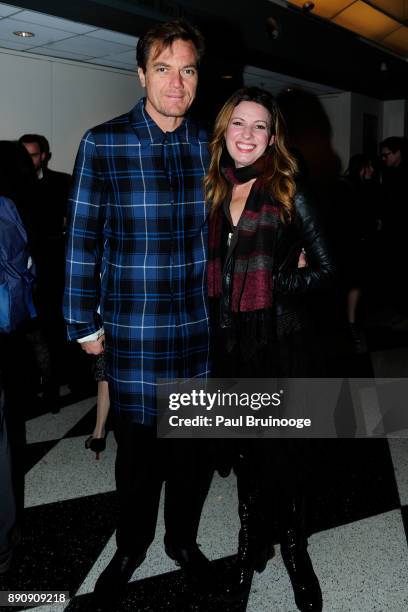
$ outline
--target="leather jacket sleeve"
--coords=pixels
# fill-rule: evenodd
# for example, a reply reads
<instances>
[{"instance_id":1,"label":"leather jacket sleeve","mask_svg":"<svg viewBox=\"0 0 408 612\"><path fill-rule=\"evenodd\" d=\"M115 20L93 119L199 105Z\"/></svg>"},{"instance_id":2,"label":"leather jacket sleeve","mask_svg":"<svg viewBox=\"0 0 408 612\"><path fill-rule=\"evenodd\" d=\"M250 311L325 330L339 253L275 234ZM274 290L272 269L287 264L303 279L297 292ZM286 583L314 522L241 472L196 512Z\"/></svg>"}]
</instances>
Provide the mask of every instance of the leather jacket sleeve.
<instances>
[{"instance_id":1,"label":"leather jacket sleeve","mask_svg":"<svg viewBox=\"0 0 408 612\"><path fill-rule=\"evenodd\" d=\"M276 263L277 267L274 277L274 289L277 294L284 295L298 295L310 292L325 290L331 284L335 270L318 218L315 205L310 194L300 188L295 195L296 217L294 223L297 231L294 233L284 226L282 232L281 244L278 249L281 254ZM308 267L298 268L297 264L301 248L305 249ZM283 258L282 253L286 254Z\"/></svg>"}]
</instances>

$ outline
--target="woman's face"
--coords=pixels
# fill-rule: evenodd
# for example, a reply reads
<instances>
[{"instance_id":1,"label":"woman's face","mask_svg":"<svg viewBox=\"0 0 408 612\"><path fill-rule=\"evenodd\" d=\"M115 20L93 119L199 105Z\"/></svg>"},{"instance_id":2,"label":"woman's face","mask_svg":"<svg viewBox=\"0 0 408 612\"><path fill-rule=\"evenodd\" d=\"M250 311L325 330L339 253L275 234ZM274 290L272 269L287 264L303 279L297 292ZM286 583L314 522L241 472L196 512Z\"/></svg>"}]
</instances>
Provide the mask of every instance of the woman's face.
<instances>
[{"instance_id":1,"label":"woman's face","mask_svg":"<svg viewBox=\"0 0 408 612\"><path fill-rule=\"evenodd\" d=\"M241 101L234 109L225 134L226 147L237 168L247 166L253 164L258 158L262 156L268 146L274 142L275 136L271 134L271 116L268 110L263 106L255 102L247 101Z\"/></svg>"},{"instance_id":2,"label":"woman's face","mask_svg":"<svg viewBox=\"0 0 408 612\"><path fill-rule=\"evenodd\" d=\"M369 180L373 177L374 169L371 162L369 162L368 165L363 167L360 172L360 177L364 180Z\"/></svg>"}]
</instances>

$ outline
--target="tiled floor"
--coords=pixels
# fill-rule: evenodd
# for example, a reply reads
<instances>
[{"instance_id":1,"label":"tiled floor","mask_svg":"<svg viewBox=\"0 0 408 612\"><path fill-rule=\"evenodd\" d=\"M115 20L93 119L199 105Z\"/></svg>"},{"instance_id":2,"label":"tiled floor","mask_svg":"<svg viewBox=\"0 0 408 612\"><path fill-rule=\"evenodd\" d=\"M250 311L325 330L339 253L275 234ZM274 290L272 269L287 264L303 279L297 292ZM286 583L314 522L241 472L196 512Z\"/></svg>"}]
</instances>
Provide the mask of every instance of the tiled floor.
<instances>
[{"instance_id":1,"label":"tiled floor","mask_svg":"<svg viewBox=\"0 0 408 612\"><path fill-rule=\"evenodd\" d=\"M408 438L389 440L313 440L316 479L311 494L309 550L321 582L325 612L406 612L408 608L408 553L406 531L408 524ZM111 557L115 548L114 534L116 509L114 475L115 442L111 433L108 437L107 448L98 462L84 447L85 437L91 432L94 415L94 399L90 398L65 407L56 415L44 414L27 422L28 449L26 483L26 514L22 541L17 549L11 570L0 578L0 590L65 590L72 595L68 610L85 610L89 604L89 595L99 574ZM162 545L164 526L161 510L155 540L144 563L135 573L119 609L146 612L195 610L227 612L227 607L210 598L202 600L191 591L182 573L166 555ZM219 565L220 572L228 566L236 549L238 524L235 476L224 479L215 475L204 509L199 534L199 541L205 554ZM249 597L229 610L255 612L297 612L290 585L278 548L263 574L256 574ZM377 376L403 376L407 363L408 349L387 347L383 352L379 349L367 356ZM63 610L63 606L43 607L37 610Z\"/></svg>"}]
</instances>

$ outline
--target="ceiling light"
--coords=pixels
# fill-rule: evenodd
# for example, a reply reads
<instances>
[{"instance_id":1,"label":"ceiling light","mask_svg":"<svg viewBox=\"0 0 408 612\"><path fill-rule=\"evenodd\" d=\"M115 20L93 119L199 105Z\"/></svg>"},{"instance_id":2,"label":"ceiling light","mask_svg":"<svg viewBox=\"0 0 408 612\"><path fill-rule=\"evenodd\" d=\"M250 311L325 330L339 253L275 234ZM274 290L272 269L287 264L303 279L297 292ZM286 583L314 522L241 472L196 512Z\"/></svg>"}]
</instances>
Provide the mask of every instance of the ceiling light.
<instances>
[{"instance_id":1,"label":"ceiling light","mask_svg":"<svg viewBox=\"0 0 408 612\"><path fill-rule=\"evenodd\" d=\"M233 77L233 76L228 74L226 75L222 75L221 78L224 79L232 79Z\"/></svg>"},{"instance_id":2,"label":"ceiling light","mask_svg":"<svg viewBox=\"0 0 408 612\"><path fill-rule=\"evenodd\" d=\"M16 31L12 33L15 35L24 38L28 38L33 37L36 35L32 32L26 31Z\"/></svg>"},{"instance_id":3,"label":"ceiling light","mask_svg":"<svg viewBox=\"0 0 408 612\"><path fill-rule=\"evenodd\" d=\"M314 3L310 1L305 1L302 7L304 11L309 12L310 12L315 8L315 4Z\"/></svg>"}]
</instances>

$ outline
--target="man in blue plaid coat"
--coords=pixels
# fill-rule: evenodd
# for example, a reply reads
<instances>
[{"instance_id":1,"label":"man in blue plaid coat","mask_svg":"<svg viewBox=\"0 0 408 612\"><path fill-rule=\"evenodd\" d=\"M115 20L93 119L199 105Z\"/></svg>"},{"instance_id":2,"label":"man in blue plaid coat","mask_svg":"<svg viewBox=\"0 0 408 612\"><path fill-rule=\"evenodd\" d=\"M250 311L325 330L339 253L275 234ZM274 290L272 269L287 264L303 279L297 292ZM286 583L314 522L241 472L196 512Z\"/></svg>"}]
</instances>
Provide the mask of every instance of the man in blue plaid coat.
<instances>
[{"instance_id":1,"label":"man in blue plaid coat","mask_svg":"<svg viewBox=\"0 0 408 612\"><path fill-rule=\"evenodd\" d=\"M211 565L199 549L196 540L201 511L212 478L212 469L203 440L169 440L156 438L156 385L159 378L205 377L209 371L209 337L206 292L206 215L202 183L208 165L207 134L186 114L194 99L198 80L198 63L203 51L202 35L187 23L178 21L154 26L138 43L137 53L139 77L147 95L130 112L88 131L82 140L75 165L73 189L68 220L66 289L64 307L70 339L79 340L87 353L97 354L104 350L112 405L115 411L117 440L116 479L120 509L116 554L98 579L94 597L108 607L141 563L154 537L161 487L166 482L165 515L166 532L165 541L166 552L194 578L207 579L211 574Z\"/></svg>"}]
</instances>

